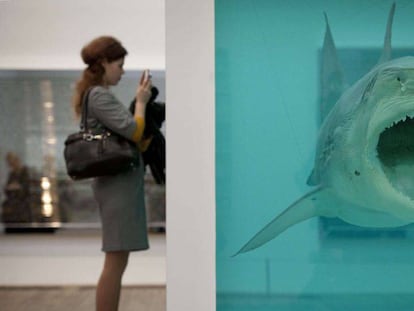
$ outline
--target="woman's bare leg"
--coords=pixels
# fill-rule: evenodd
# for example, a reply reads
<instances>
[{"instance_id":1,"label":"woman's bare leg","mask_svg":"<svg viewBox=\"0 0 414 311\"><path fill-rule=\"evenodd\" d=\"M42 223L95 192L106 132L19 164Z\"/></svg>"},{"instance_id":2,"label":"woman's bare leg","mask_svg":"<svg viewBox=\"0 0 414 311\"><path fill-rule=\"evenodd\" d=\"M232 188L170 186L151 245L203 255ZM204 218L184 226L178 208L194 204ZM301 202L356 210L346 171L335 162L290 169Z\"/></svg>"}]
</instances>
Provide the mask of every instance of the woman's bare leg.
<instances>
[{"instance_id":1,"label":"woman's bare leg","mask_svg":"<svg viewBox=\"0 0 414 311\"><path fill-rule=\"evenodd\" d=\"M128 262L129 252L119 251L121 252L107 252L105 255L105 260L103 270L101 274L100 278L98 282L96 294L96 311L117 311L119 303L121 287L121 283L123 272L124 272Z\"/></svg>"}]
</instances>

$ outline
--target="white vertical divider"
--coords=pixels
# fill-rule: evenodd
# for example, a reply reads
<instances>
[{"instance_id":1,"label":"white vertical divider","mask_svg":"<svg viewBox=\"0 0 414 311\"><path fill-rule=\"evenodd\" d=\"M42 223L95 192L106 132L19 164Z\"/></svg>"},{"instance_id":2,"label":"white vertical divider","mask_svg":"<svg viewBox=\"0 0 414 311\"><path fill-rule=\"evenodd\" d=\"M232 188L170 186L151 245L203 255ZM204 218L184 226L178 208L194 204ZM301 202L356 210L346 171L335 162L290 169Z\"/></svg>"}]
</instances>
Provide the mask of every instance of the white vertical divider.
<instances>
[{"instance_id":1,"label":"white vertical divider","mask_svg":"<svg viewBox=\"0 0 414 311\"><path fill-rule=\"evenodd\" d=\"M215 266L215 111L214 51L214 0L167 0L166 5L166 82L167 122L166 126L167 146L167 311L212 311L216 309Z\"/></svg>"}]
</instances>

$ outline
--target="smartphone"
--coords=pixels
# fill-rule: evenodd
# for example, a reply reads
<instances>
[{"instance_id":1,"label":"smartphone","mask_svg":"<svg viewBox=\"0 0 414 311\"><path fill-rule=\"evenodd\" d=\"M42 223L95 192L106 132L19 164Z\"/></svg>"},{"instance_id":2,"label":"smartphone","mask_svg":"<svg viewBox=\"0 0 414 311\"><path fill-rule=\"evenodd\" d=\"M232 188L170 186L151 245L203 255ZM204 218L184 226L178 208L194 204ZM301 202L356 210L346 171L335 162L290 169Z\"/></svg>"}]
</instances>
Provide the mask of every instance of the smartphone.
<instances>
[{"instance_id":1,"label":"smartphone","mask_svg":"<svg viewBox=\"0 0 414 311\"><path fill-rule=\"evenodd\" d=\"M146 81L150 79L151 79L152 75L151 77L150 70L148 69L144 71L144 81Z\"/></svg>"}]
</instances>

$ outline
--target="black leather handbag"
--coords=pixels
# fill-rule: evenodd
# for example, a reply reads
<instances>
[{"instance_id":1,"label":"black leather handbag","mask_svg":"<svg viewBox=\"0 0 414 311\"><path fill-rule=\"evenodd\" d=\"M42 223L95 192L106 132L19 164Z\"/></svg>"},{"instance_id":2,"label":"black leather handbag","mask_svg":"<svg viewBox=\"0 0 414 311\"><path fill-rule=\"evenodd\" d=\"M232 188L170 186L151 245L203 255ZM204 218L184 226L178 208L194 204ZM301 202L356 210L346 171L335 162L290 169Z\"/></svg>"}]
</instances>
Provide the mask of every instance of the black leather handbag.
<instances>
[{"instance_id":1,"label":"black leather handbag","mask_svg":"<svg viewBox=\"0 0 414 311\"><path fill-rule=\"evenodd\" d=\"M103 176L119 174L139 165L139 152L135 143L107 129L88 129L87 122L88 102L89 90L83 100L81 123L81 128L79 132L69 135L65 141L64 156L68 175L73 179L77 180Z\"/></svg>"}]
</instances>

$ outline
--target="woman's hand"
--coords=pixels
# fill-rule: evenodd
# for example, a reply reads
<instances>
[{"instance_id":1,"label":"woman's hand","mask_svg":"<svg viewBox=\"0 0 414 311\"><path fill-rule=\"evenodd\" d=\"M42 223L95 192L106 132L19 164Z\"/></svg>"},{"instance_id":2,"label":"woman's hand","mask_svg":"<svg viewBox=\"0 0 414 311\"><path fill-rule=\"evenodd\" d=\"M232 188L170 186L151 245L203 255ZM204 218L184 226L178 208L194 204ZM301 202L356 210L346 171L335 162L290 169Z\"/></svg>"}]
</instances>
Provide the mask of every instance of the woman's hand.
<instances>
[{"instance_id":1,"label":"woman's hand","mask_svg":"<svg viewBox=\"0 0 414 311\"><path fill-rule=\"evenodd\" d=\"M135 109L135 116L145 118L145 112L147 103L151 96L151 91L152 85L151 78L149 74L149 70L145 70L141 77L140 82L137 88L136 96Z\"/></svg>"},{"instance_id":2,"label":"woman's hand","mask_svg":"<svg viewBox=\"0 0 414 311\"><path fill-rule=\"evenodd\" d=\"M146 105L151 96L152 81L149 72L149 70L145 70L142 75L140 81L140 82L137 88L136 97L136 103L140 102L142 104Z\"/></svg>"}]
</instances>

